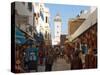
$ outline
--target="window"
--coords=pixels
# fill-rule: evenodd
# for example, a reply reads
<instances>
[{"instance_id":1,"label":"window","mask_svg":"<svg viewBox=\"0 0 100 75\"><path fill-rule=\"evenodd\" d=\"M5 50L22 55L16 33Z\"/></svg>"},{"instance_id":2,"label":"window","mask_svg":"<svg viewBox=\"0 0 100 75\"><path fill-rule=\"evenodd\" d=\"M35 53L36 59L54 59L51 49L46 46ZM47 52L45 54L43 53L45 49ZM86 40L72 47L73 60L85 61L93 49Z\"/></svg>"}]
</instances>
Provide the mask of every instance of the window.
<instances>
[{"instance_id":1,"label":"window","mask_svg":"<svg viewBox=\"0 0 100 75\"><path fill-rule=\"evenodd\" d=\"M34 13L34 17L36 17L36 13Z\"/></svg>"},{"instance_id":2,"label":"window","mask_svg":"<svg viewBox=\"0 0 100 75\"><path fill-rule=\"evenodd\" d=\"M45 37L46 39L48 35L47 34L47 30L45 33Z\"/></svg>"},{"instance_id":3,"label":"window","mask_svg":"<svg viewBox=\"0 0 100 75\"><path fill-rule=\"evenodd\" d=\"M29 1L28 6L29 11L32 11L32 3L30 2Z\"/></svg>"},{"instance_id":4,"label":"window","mask_svg":"<svg viewBox=\"0 0 100 75\"><path fill-rule=\"evenodd\" d=\"M44 17L42 11L40 11L40 15L42 19L43 21L44 19Z\"/></svg>"},{"instance_id":5,"label":"window","mask_svg":"<svg viewBox=\"0 0 100 75\"><path fill-rule=\"evenodd\" d=\"M59 32L57 30L57 34L59 34Z\"/></svg>"},{"instance_id":6,"label":"window","mask_svg":"<svg viewBox=\"0 0 100 75\"><path fill-rule=\"evenodd\" d=\"M21 2L24 4L25 6L25 2Z\"/></svg>"},{"instance_id":7,"label":"window","mask_svg":"<svg viewBox=\"0 0 100 75\"><path fill-rule=\"evenodd\" d=\"M46 23L48 23L48 17L46 15Z\"/></svg>"}]
</instances>

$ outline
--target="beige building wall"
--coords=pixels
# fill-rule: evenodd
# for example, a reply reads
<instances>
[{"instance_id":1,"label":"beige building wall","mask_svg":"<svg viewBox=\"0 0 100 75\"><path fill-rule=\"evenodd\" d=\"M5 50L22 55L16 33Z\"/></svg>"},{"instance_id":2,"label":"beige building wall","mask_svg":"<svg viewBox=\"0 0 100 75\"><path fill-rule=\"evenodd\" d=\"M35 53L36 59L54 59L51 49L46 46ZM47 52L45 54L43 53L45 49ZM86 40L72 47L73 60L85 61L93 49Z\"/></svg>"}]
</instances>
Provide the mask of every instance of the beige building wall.
<instances>
[{"instance_id":1,"label":"beige building wall","mask_svg":"<svg viewBox=\"0 0 100 75\"><path fill-rule=\"evenodd\" d=\"M86 19L76 18L78 19L70 20L69 19L68 26L68 31L69 35L73 34L80 26L84 21Z\"/></svg>"}]
</instances>

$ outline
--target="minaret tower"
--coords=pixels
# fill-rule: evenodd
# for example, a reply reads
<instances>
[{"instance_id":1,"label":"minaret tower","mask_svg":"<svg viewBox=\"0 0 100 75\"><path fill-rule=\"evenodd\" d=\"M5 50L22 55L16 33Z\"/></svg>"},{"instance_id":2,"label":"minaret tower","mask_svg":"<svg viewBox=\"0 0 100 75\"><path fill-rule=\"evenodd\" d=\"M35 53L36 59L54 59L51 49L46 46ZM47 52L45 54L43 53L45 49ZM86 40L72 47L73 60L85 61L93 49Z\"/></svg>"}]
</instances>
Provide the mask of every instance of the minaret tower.
<instances>
[{"instance_id":1,"label":"minaret tower","mask_svg":"<svg viewBox=\"0 0 100 75\"><path fill-rule=\"evenodd\" d=\"M61 28L62 22L60 14L59 13L55 16L54 21L54 41L56 45L59 44L60 44L60 40L61 32Z\"/></svg>"}]
</instances>

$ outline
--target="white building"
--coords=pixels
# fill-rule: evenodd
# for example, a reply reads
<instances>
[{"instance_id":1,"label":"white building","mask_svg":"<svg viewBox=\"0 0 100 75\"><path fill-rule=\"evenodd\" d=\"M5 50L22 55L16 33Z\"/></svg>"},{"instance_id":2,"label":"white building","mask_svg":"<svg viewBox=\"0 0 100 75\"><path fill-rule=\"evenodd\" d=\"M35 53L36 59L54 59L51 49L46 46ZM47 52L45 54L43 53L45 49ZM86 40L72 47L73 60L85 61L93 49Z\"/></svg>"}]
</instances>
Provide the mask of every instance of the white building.
<instances>
[{"instance_id":1,"label":"white building","mask_svg":"<svg viewBox=\"0 0 100 75\"><path fill-rule=\"evenodd\" d=\"M50 27L49 22L50 12L49 14L49 9L46 7L45 6L43 3L33 3L34 9L35 14L34 12L35 16L34 15L35 23L36 24L34 24L36 28L37 33L42 33L43 37L45 41L45 44L48 45L50 44L51 38Z\"/></svg>"},{"instance_id":2,"label":"white building","mask_svg":"<svg viewBox=\"0 0 100 75\"><path fill-rule=\"evenodd\" d=\"M61 32L61 28L62 22L60 14L59 13L55 16L54 21L54 37L53 44L56 45L60 44L60 40Z\"/></svg>"}]
</instances>

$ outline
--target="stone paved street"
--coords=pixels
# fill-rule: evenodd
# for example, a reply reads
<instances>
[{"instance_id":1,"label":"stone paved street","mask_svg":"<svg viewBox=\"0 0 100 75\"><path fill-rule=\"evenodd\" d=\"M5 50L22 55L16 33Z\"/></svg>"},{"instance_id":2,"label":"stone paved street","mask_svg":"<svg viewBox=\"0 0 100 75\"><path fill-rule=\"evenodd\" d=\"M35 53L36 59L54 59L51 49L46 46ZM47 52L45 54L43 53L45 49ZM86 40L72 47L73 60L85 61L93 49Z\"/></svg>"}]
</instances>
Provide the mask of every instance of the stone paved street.
<instances>
[{"instance_id":1,"label":"stone paved street","mask_svg":"<svg viewBox=\"0 0 100 75\"><path fill-rule=\"evenodd\" d=\"M66 60L63 58L58 58L56 62L53 63L52 70L55 71L66 70L70 70L70 63L66 63Z\"/></svg>"}]
</instances>

